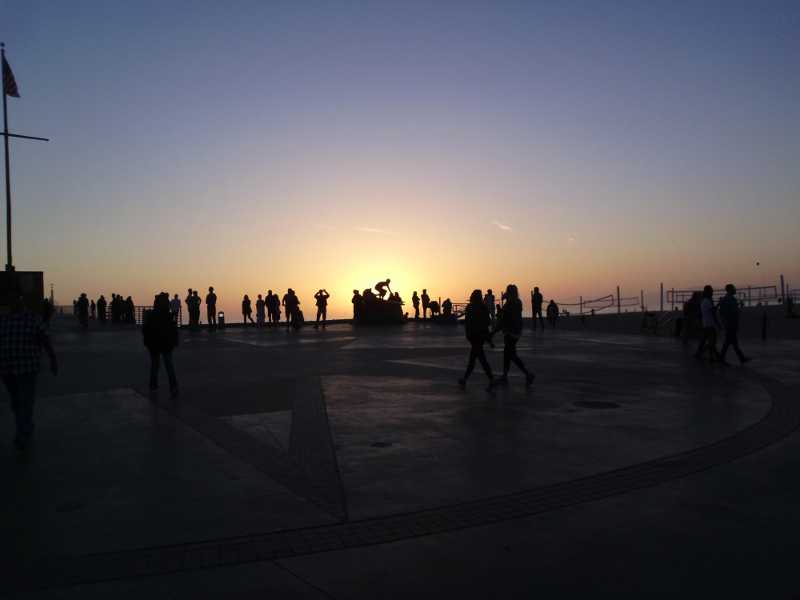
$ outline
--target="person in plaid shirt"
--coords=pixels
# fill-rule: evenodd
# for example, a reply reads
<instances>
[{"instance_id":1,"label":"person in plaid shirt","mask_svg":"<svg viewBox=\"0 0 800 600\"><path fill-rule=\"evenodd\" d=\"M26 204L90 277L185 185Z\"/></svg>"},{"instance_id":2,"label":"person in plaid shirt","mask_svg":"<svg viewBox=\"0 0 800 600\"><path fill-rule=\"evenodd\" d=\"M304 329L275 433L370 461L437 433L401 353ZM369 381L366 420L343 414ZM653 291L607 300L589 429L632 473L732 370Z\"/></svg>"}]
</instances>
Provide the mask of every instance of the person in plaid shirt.
<instances>
[{"instance_id":1,"label":"person in plaid shirt","mask_svg":"<svg viewBox=\"0 0 800 600\"><path fill-rule=\"evenodd\" d=\"M26 309L22 298L18 297L13 304L11 313L0 316L0 376L11 397L11 404L16 420L15 446L20 450L24 450L33 432L33 409L37 376L40 369L41 350L44 349L48 355L52 372L57 374L57 364L56 357L50 342L46 326L39 316Z\"/></svg>"}]
</instances>

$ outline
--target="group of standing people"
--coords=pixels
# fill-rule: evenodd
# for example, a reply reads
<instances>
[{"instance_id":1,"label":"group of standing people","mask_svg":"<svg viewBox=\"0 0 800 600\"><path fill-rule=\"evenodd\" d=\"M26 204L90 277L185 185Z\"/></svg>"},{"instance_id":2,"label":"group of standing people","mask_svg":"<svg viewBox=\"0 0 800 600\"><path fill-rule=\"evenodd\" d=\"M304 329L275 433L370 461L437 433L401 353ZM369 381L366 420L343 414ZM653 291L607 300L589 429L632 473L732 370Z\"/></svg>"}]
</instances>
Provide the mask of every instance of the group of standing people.
<instances>
[{"instance_id":1,"label":"group of standing people","mask_svg":"<svg viewBox=\"0 0 800 600\"><path fill-rule=\"evenodd\" d=\"M131 296L123 299L122 295L113 293L110 303L106 300L104 295L100 295L97 301L89 300L86 293L82 293L78 299L73 302L75 314L78 318L80 325L85 329L88 325L90 319L95 319L102 323L106 323L110 317L111 323L125 323L136 324L135 304Z\"/></svg>"}]
</instances>

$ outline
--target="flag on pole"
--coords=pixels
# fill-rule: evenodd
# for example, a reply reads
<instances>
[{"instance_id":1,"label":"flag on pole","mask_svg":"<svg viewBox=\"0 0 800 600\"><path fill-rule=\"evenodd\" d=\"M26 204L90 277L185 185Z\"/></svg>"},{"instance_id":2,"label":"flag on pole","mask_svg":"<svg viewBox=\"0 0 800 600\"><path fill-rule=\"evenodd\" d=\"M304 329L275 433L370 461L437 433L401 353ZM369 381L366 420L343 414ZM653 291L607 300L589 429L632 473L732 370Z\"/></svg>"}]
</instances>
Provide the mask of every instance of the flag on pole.
<instances>
[{"instance_id":1,"label":"flag on pole","mask_svg":"<svg viewBox=\"0 0 800 600\"><path fill-rule=\"evenodd\" d=\"M2 63L3 91L7 96L19 98L20 96L15 78L10 66L3 56Z\"/></svg>"}]
</instances>

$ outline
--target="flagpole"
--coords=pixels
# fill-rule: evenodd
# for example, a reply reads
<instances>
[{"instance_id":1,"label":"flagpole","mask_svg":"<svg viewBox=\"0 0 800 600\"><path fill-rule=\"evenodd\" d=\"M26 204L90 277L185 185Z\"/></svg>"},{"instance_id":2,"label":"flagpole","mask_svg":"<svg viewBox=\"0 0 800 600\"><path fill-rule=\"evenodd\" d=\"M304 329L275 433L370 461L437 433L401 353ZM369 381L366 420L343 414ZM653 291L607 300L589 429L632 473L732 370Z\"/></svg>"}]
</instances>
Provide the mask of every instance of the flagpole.
<instances>
[{"instance_id":1,"label":"flagpole","mask_svg":"<svg viewBox=\"0 0 800 600\"><path fill-rule=\"evenodd\" d=\"M13 271L12 244L11 219L11 198L10 175L9 138L7 108L7 96L4 81L2 92L3 111L4 133L5 161L6 214L7 244L7 258L6 271ZM0 53L4 65L5 63L5 44L0 41Z\"/></svg>"}]
</instances>

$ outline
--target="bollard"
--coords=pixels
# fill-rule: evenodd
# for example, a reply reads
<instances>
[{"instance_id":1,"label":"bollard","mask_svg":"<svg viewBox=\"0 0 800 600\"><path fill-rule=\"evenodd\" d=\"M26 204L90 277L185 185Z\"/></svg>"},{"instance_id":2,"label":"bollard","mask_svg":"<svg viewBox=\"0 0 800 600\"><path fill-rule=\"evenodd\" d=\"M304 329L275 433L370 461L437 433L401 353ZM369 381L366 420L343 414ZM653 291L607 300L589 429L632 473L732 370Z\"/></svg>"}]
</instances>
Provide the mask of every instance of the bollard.
<instances>
[{"instance_id":1,"label":"bollard","mask_svg":"<svg viewBox=\"0 0 800 600\"><path fill-rule=\"evenodd\" d=\"M222 329L224 329L225 325L225 315L224 311L219 311L217 317L217 328Z\"/></svg>"}]
</instances>

